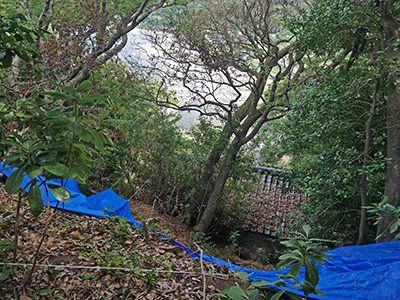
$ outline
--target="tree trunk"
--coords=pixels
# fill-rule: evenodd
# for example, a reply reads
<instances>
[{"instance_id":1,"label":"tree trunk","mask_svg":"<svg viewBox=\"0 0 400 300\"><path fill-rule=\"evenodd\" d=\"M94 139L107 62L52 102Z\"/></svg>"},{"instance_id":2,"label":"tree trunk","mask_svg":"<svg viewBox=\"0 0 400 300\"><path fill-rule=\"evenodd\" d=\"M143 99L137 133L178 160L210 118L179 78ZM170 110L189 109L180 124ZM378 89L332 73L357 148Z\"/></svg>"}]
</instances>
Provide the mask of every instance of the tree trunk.
<instances>
[{"instance_id":1,"label":"tree trunk","mask_svg":"<svg viewBox=\"0 0 400 300\"><path fill-rule=\"evenodd\" d=\"M239 122L244 121L236 129L235 136L224 158L223 164L213 187L204 211L201 216L195 227L195 230L205 232L210 225L220 201L225 184L229 176L231 168L241 147L251 139L247 135L251 128L255 123L260 122L255 126L249 136L254 136L265 122L266 122L267 111L262 112L262 108L258 109L257 104L262 95L262 92L265 88L267 77L265 74L259 74L254 88L245 102L235 114L233 118L234 121ZM232 129L230 129L233 124L227 124L224 128L224 138L227 139L234 133ZM214 175L216 165L215 163L212 171ZM205 199L206 194L203 194L203 199ZM210 182L213 177L209 177ZM218 154L221 155L222 151Z\"/></svg>"},{"instance_id":2,"label":"tree trunk","mask_svg":"<svg viewBox=\"0 0 400 300\"><path fill-rule=\"evenodd\" d=\"M385 194L388 199L388 203L398 208L400 204L400 117L400 80L396 78L393 86L388 93L387 100L387 155L390 160L388 164L385 188ZM388 72L391 74L395 75L399 69L397 64L400 59L400 52L392 45L400 36L399 32L400 26L399 22L385 11L383 13L383 19L385 23L385 40L390 44L385 44L388 48L387 53L387 57L389 61ZM378 232L390 224L393 219L393 215L385 213L377 229ZM377 242L383 242L393 240L395 233L391 234L387 231Z\"/></svg>"},{"instance_id":3,"label":"tree trunk","mask_svg":"<svg viewBox=\"0 0 400 300\"><path fill-rule=\"evenodd\" d=\"M209 192L215 190L217 183L213 183L213 178L222 154L226 148L230 139L234 133L232 129L235 122L239 123L241 122L250 115L253 116L247 122L248 124L241 125L243 135L243 126L246 132L248 131L251 125L253 125L260 116L258 111L256 109L258 102L265 87L267 78L266 74L259 74L256 82L254 88L246 100L234 114L230 123L226 124L223 129L219 139L209 156L208 161L203 171L201 178L198 183L194 197L191 200L190 206L187 212L188 218L192 221L199 223L199 219L201 214L201 207L206 199L211 199ZM225 185L226 179L225 180L222 189Z\"/></svg>"},{"instance_id":4,"label":"tree trunk","mask_svg":"<svg viewBox=\"0 0 400 300\"><path fill-rule=\"evenodd\" d=\"M358 239L356 245L362 245L365 239L367 224L367 210L366 206L368 205L367 190L367 168L369 165L370 147L371 149L372 134L371 130L372 122L375 116L378 97L378 91L380 90L381 76L383 68L384 67L380 67L380 71L376 80L369 116L365 124L365 141L363 155L363 172L359 184L360 188L361 204L361 210L359 230L359 234Z\"/></svg>"},{"instance_id":5,"label":"tree trunk","mask_svg":"<svg viewBox=\"0 0 400 300\"><path fill-rule=\"evenodd\" d=\"M220 160L221 156L227 145L227 143L233 132L229 130L229 126L225 126L225 127L217 143L212 150L209 156L206 166L205 166L201 177L197 185L196 191L194 197L191 199L190 206L187 212L187 216L189 220L193 223L198 221L198 217L200 216L201 208L200 208L205 199L207 199L211 190L213 190L213 185L212 180L215 173L216 168Z\"/></svg>"},{"instance_id":6,"label":"tree trunk","mask_svg":"<svg viewBox=\"0 0 400 300\"><path fill-rule=\"evenodd\" d=\"M219 204L225 184L229 176L232 165L236 160L237 155L242 145L237 137L235 137L230 146L227 154L224 159L223 165L220 171L216 180L215 184L204 211L199 222L195 227L195 231L205 232L209 227Z\"/></svg>"},{"instance_id":7,"label":"tree trunk","mask_svg":"<svg viewBox=\"0 0 400 300\"><path fill-rule=\"evenodd\" d=\"M400 204L400 130L400 126L399 122L400 118L400 92L399 88L397 88L389 94L387 101L387 122L388 130L387 128L388 137L387 144L388 158L391 159L388 166L385 188L385 194L388 199L388 203L397 208ZM393 219L392 215L385 213L381 221L378 225L377 231L380 232L384 227L388 226ZM392 240L395 234L390 234L388 230L377 242L383 242Z\"/></svg>"}]
</instances>

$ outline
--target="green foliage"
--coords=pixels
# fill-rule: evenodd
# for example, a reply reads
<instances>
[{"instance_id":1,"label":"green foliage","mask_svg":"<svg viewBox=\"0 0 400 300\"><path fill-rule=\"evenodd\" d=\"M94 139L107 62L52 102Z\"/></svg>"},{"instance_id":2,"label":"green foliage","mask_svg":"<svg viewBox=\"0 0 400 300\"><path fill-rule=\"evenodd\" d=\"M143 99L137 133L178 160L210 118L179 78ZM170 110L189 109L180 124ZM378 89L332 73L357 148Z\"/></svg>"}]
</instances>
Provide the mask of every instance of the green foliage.
<instances>
[{"instance_id":1,"label":"green foliage","mask_svg":"<svg viewBox=\"0 0 400 300\"><path fill-rule=\"evenodd\" d=\"M96 75L95 81L101 83L96 86L96 92L105 93L116 93L122 101L117 105L108 106L110 113L108 117L119 121L109 124L105 124L113 134L113 145L105 148L105 154L95 159L95 168L92 172L87 189L97 191L111 187L118 193L129 199L133 196L144 201L151 202L155 200L155 207L164 212L175 215L181 214L187 210L193 192L209 154L217 139L221 129L203 120L193 128L184 130L177 125L178 118L174 114L166 113L163 109L147 100L143 92L147 86L141 80L141 75L119 64L109 63ZM154 90L154 95L146 95L152 98L164 91Z\"/></svg>"},{"instance_id":2,"label":"green foliage","mask_svg":"<svg viewBox=\"0 0 400 300\"><path fill-rule=\"evenodd\" d=\"M325 54L334 55L335 52L350 47L358 40L370 30L353 30L356 28L364 26L369 27L368 22L372 21L371 16L378 16L379 7L375 6L375 1L366 1L362 2L355 0L346 1L338 0L323 0L315 3L311 9L305 10L302 18L300 18L290 20L290 26L292 31L300 35L300 38L305 46L317 54Z\"/></svg>"},{"instance_id":3,"label":"green foliage","mask_svg":"<svg viewBox=\"0 0 400 300\"><path fill-rule=\"evenodd\" d=\"M327 240L312 238L310 237L311 227L308 225L303 225L303 232L296 233L296 237L290 238L286 241L280 242L289 249L280 257L280 262L276 265L277 270L281 270L287 267L291 266L286 273L286 277L291 278L295 278L299 276L302 267L305 266L305 283L301 285L300 290L307 296L311 293L322 294L316 287L319 282L319 277L318 270L315 263L322 265L326 263L324 259L332 259L330 256L318 250L321 242L332 242Z\"/></svg>"},{"instance_id":4,"label":"green foliage","mask_svg":"<svg viewBox=\"0 0 400 300\"><path fill-rule=\"evenodd\" d=\"M208 248L212 248L216 246L211 240L211 236L203 232L197 232L191 231L190 234L190 236L195 242ZM193 248L197 248L196 244L191 244L193 243L189 242L190 244L189 246ZM212 252L211 254L213 254Z\"/></svg>"},{"instance_id":5,"label":"green foliage","mask_svg":"<svg viewBox=\"0 0 400 300\"><path fill-rule=\"evenodd\" d=\"M290 20L291 30L298 34L304 48L313 52L313 62L309 63L307 72L308 80L293 95L297 100L283 127L285 134L282 140L287 146L291 159L290 165L293 170L294 184L310 195L307 203L302 205L302 212L313 227L320 231L320 236L326 236L327 228L332 228L333 238L342 239L345 243L356 239L361 210L360 203L363 190L369 203L378 203L382 198L386 177L386 167L389 161L387 157L386 114L386 94L392 79L383 71L389 58L384 53L384 42L381 38L385 32L371 25L381 22L380 5L375 1L330 1L325 0L317 2L299 18ZM399 12L392 1L383 1L382 5L390 15L398 17ZM370 221L367 225L367 241L372 242L375 229ZM372 117L369 130L366 122ZM366 178L366 184L361 185L362 178Z\"/></svg>"},{"instance_id":6,"label":"green foliage","mask_svg":"<svg viewBox=\"0 0 400 300\"><path fill-rule=\"evenodd\" d=\"M277 273L279 280L272 282L267 282L263 280L254 281L245 289L235 286L224 291L217 295L224 299L260 299L256 297L263 299L279 300L283 294L287 295L294 300L302 299L299 295L289 292L288 289L296 289L304 293L306 298L312 293L319 295L325 295L322 291L316 288L319 282L319 275L316 263L321 265L325 264L325 259L332 259L330 256L318 250L320 247L321 242L328 242L327 240L312 238L310 236L311 228L309 225L305 225L302 232L295 233L297 237L289 238L281 243L287 247L285 253L279 257L280 261L276 267L277 271L291 266L286 272L286 274ZM273 285L282 289L272 295L266 296L259 291ZM245 285L247 284L247 274L242 272L236 275L242 280ZM301 281L297 280L303 267L305 270L305 280Z\"/></svg>"},{"instance_id":7,"label":"green foliage","mask_svg":"<svg viewBox=\"0 0 400 300\"><path fill-rule=\"evenodd\" d=\"M238 286L234 286L221 292L222 293L216 294L222 299L243 300L247 299L250 300L263 299L267 299L263 293L260 293L260 287L265 287L265 281L259 280L258 281L254 281L250 283L250 284L246 289L242 289L242 288ZM240 272L235 274L243 283L243 285L247 285L247 279L248 273Z\"/></svg>"},{"instance_id":8,"label":"green foliage","mask_svg":"<svg viewBox=\"0 0 400 300\"><path fill-rule=\"evenodd\" d=\"M135 191L139 192L137 196L146 199L152 198L151 194L163 198L177 186L176 180L181 182L186 173L181 170L186 161L182 159L183 139L180 130L176 125L177 119L174 115L164 113L158 106L142 98L142 92L145 88L143 83L133 71L120 64L114 63L107 63L96 76L95 81L101 83L97 85L97 92L117 94L121 100L118 105L110 102L108 118L119 121L104 124L113 132L113 145L106 148L104 156L96 158L95 169L92 173L89 189L94 190L99 190L113 186L118 193L130 198ZM155 94L161 91L154 91ZM146 190L146 194L141 193ZM170 182L172 186L168 186Z\"/></svg>"},{"instance_id":9,"label":"green foliage","mask_svg":"<svg viewBox=\"0 0 400 300\"><path fill-rule=\"evenodd\" d=\"M14 249L14 245L10 239L2 239L4 240L0 240L0 256L4 253L10 250Z\"/></svg>"},{"instance_id":10,"label":"green foliage","mask_svg":"<svg viewBox=\"0 0 400 300\"><path fill-rule=\"evenodd\" d=\"M11 97L0 103L0 152L3 156L4 164L12 168L19 168L8 179L5 187L7 192L11 194L16 192L20 188L24 172L32 179L24 188L29 188L28 200L33 216L39 216L43 209L43 202L41 198L41 187L38 187L36 177L41 174L46 180L76 178L80 183L86 179L88 170L92 162L91 153L103 150L104 146L108 139L100 130L94 129L94 124L99 124L102 120L90 111L94 107L100 108L107 98L103 95L91 95L86 92L93 86L88 82L84 82L75 88L61 85L52 81L53 91L40 91L32 93L29 97L16 99ZM34 47L33 35L35 32L19 25L16 18L25 19L22 15L11 16L9 23L4 23L0 35L1 44L3 48L3 68L9 67L14 56L18 56L28 63L34 63L35 55L29 55L37 51L28 52L24 43ZM66 201L71 197L70 193L61 186L49 185L48 188L59 201ZM36 83L31 83L34 90Z\"/></svg>"},{"instance_id":11,"label":"green foliage","mask_svg":"<svg viewBox=\"0 0 400 300\"><path fill-rule=\"evenodd\" d=\"M370 79L377 70L371 67L366 69L364 60L353 64L351 70L344 67L325 71L315 67L315 77L309 78L306 84L293 91L293 96L296 100L291 110L281 124L277 124L276 129L285 134L278 135L272 141L284 149L290 158L289 167L294 171L290 173L292 185L299 187L301 192L309 195L307 201L301 204L303 214L312 227L319 232L318 236L331 239L340 239L347 242L357 240L360 204L360 189L358 185L363 172L367 173L367 192L370 203L379 201L385 182L386 162L386 134L384 129L385 108L383 103L379 103L372 124L372 136L370 148L368 166L363 168L363 156L365 141L366 123L370 113L374 85L375 81ZM369 224L368 239L372 242L374 233L371 224Z\"/></svg>"},{"instance_id":12,"label":"green foliage","mask_svg":"<svg viewBox=\"0 0 400 300\"><path fill-rule=\"evenodd\" d=\"M381 202L377 203L371 205L366 207L368 213L374 214L373 218L376 226L385 216L385 214L390 214L392 219L392 220L387 226L383 227L377 235L376 240L383 236L388 230L390 234L398 233L394 237L393 241L396 241L400 239L400 232L398 232L400 224L400 207L395 207L389 203L388 204L386 195Z\"/></svg>"},{"instance_id":13,"label":"green foliage","mask_svg":"<svg viewBox=\"0 0 400 300\"><path fill-rule=\"evenodd\" d=\"M131 237L131 233L132 227L128 222L128 220L124 217L116 216L114 216L109 219L113 220L118 222L117 223L114 228L112 232L116 239L120 240L125 241Z\"/></svg>"},{"instance_id":14,"label":"green foliage","mask_svg":"<svg viewBox=\"0 0 400 300\"><path fill-rule=\"evenodd\" d=\"M2 16L2 17L11 15L17 11L18 11L19 5L18 3L14 1L4 0L0 0L0 16Z\"/></svg>"},{"instance_id":15,"label":"green foliage","mask_svg":"<svg viewBox=\"0 0 400 300\"><path fill-rule=\"evenodd\" d=\"M6 18L0 15L0 61L2 69L10 67L14 57L17 56L27 63L29 63L38 56L38 52L32 45L34 41L34 37L37 35L43 36L39 31L35 31L19 24L27 19L21 14L15 14Z\"/></svg>"},{"instance_id":16,"label":"green foliage","mask_svg":"<svg viewBox=\"0 0 400 300\"><path fill-rule=\"evenodd\" d=\"M9 251L14 249L15 246L13 242L9 239L2 239L4 240L0 240L0 256L1 258L3 254ZM9 275L13 273L15 271L7 266L1 266L0 269L0 282L7 279Z\"/></svg>"},{"instance_id":17,"label":"green foliage","mask_svg":"<svg viewBox=\"0 0 400 300\"><path fill-rule=\"evenodd\" d=\"M91 95L84 92L92 86L87 81L75 88L63 86L53 83L56 87L55 91L34 93L30 98L17 100L15 106L4 102L0 104L1 133L0 150L7 154L4 158L4 164L19 168L10 177L6 185L7 193L15 193L21 185L24 172L32 179L27 186L37 187L29 189L28 201L35 216L39 215L42 209L40 202L40 190L36 185L37 181L35 177L42 174L46 180L75 178L80 182L84 182L92 162L91 153L103 150L104 146L108 139L103 133L90 127L97 123L100 119L87 110L95 106L100 107L106 98L104 95ZM49 185L49 189L59 201L67 201L70 197L70 193L62 187Z\"/></svg>"}]
</instances>

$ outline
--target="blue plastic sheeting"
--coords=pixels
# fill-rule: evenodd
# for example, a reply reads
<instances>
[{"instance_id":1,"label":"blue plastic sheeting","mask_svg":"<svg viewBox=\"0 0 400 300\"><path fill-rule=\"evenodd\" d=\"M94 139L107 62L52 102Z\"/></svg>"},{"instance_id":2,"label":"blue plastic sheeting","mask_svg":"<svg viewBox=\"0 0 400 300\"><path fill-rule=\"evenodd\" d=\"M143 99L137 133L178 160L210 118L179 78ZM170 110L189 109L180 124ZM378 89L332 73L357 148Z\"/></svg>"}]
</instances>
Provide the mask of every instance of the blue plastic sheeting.
<instances>
[{"instance_id":1,"label":"blue plastic sheeting","mask_svg":"<svg viewBox=\"0 0 400 300\"><path fill-rule=\"evenodd\" d=\"M117 216L124 217L128 220L130 224L136 227L141 227L141 224L133 219L130 210L129 201L122 198L110 189L104 191L92 196L87 197L79 190L77 182L73 179L63 180L63 186L71 192L71 200L64 202L59 202L46 187L45 181L43 177L39 176L36 178L41 191L43 202L46 206L48 200L51 207L58 207L58 208L77 213L81 213L96 217L108 217ZM0 163L0 171L9 177L11 173L17 169L14 168L8 169L1 171L3 167ZM25 175L20 188L25 188L31 178ZM61 186L61 180L51 180L46 183ZM49 197L47 198L47 193Z\"/></svg>"},{"instance_id":2,"label":"blue plastic sheeting","mask_svg":"<svg viewBox=\"0 0 400 300\"><path fill-rule=\"evenodd\" d=\"M317 288L325 292L327 296L319 296L312 294L310 296L316 299L337 300L335 299L358 299L362 300L373 299L377 299L396 300L400 299L400 242L388 242L361 246L351 246L338 248L327 252L334 260L327 260L326 265L317 265L319 270L320 277L320 281ZM253 280L262 279L266 281L275 281L277 278L274 271L254 271L254 273L248 277ZM304 280L304 269L299 278L300 281Z\"/></svg>"},{"instance_id":3,"label":"blue plastic sheeting","mask_svg":"<svg viewBox=\"0 0 400 300\"><path fill-rule=\"evenodd\" d=\"M395 300L400 299L400 242L389 242L362 246L343 247L327 252L334 260L328 260L324 266L318 265L320 281L317 287L326 293L326 297L311 294L312 298L331 300L358 299L362 300L377 299ZM120 197L110 189L86 198L79 189L75 180L65 180L63 185L71 192L72 196L71 200L60 204L50 193L49 198L50 206L78 213L82 213L97 217L107 217L118 215L125 218L135 227L140 228L141 224L132 218L128 201ZM203 255L203 260L208 262L227 267L232 270L245 272L249 274L248 278L254 280L277 281L276 271L259 271L241 267L211 256ZM193 258L200 258L199 254L174 241L172 242L181 247ZM37 177L42 187L42 196L44 204L47 204L47 197L42 178ZM16 169L9 169L1 172L8 176ZM24 188L30 179L26 176L20 188ZM53 180L48 183L61 185L61 181ZM304 280L304 269L300 275L299 280ZM298 291L292 291L297 293L301 295ZM0 163L0 172L2 165Z\"/></svg>"}]
</instances>

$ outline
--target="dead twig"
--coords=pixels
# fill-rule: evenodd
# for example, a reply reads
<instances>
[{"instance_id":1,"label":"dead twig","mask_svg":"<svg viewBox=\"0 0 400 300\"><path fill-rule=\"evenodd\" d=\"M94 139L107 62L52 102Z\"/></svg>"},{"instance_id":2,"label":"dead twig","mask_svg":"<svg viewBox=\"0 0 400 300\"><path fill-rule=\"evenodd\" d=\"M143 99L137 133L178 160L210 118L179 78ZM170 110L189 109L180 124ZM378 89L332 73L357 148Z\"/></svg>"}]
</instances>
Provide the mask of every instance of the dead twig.
<instances>
[{"instance_id":1,"label":"dead twig","mask_svg":"<svg viewBox=\"0 0 400 300\"><path fill-rule=\"evenodd\" d=\"M206 274L204 272L203 255L203 251L195 242L195 244L200 252L200 262L201 272L203 280L203 292L202 290L203 299L206 300Z\"/></svg>"},{"instance_id":2,"label":"dead twig","mask_svg":"<svg viewBox=\"0 0 400 300\"><path fill-rule=\"evenodd\" d=\"M146 243L148 244L152 243L151 242L149 234L147 225L147 221L143 221L141 222L143 229L143 231Z\"/></svg>"}]
</instances>

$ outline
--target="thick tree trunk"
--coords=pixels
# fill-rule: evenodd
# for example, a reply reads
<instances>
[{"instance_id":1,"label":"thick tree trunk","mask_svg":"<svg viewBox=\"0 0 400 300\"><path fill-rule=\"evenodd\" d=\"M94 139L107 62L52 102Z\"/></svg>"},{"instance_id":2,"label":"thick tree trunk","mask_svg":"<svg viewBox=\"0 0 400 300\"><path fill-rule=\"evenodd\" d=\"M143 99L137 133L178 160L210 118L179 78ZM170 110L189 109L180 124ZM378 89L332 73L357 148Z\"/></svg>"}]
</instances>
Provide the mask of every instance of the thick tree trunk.
<instances>
[{"instance_id":1,"label":"thick tree trunk","mask_svg":"<svg viewBox=\"0 0 400 300\"><path fill-rule=\"evenodd\" d=\"M235 137L230 146L227 154L224 159L223 165L219 173L217 178L213 189L208 201L205 209L198 224L195 226L195 230L198 231L205 232L209 227L219 204L225 184L228 178L233 164L236 160L237 155L242 145L237 137Z\"/></svg>"},{"instance_id":2,"label":"thick tree trunk","mask_svg":"<svg viewBox=\"0 0 400 300\"><path fill-rule=\"evenodd\" d=\"M204 202L208 197L213 188L213 179L215 172L217 166L220 160L222 154L227 147L227 143L233 132L228 132L227 126L220 137L217 144L215 145L210 154L208 160L201 177L197 185L196 191L194 197L191 199L190 206L187 212L187 216L190 221L194 223L195 222L197 223L200 216L201 207Z\"/></svg>"},{"instance_id":3,"label":"thick tree trunk","mask_svg":"<svg viewBox=\"0 0 400 300\"><path fill-rule=\"evenodd\" d=\"M387 95L387 132L388 136L387 141L387 155L390 160L388 165L385 189L385 194L388 199L388 203L396 207L400 207L400 79L395 79L394 85ZM400 38L400 23L392 16L388 15L386 11L383 14L383 19L385 23L385 41L389 42L387 53L387 57L390 62L388 69L389 74L396 74L399 69L397 64L400 59L400 52L394 49L393 43ZM393 219L393 216L389 214L383 214L383 219L378 225L377 231L378 232L390 224ZM377 242L383 242L393 240L395 233L391 235L388 230Z\"/></svg>"},{"instance_id":4,"label":"thick tree trunk","mask_svg":"<svg viewBox=\"0 0 400 300\"><path fill-rule=\"evenodd\" d=\"M266 84L267 76L264 74L260 74L257 79L254 89L245 102L236 113L233 119L238 122L243 121L240 126L236 127L235 137L231 143L227 152L224 158L223 163L219 172L211 193L208 199L205 209L195 227L195 230L205 232L210 225L219 204L225 185L230 173L232 166L241 147L249 141L258 131L265 122L268 111L264 108L257 108L257 104L262 95ZM230 132L229 137L233 135L233 130L228 123L224 129ZM251 131L251 127L258 122L258 123ZM213 169L213 173L214 175L216 164ZM247 137L250 130L251 132Z\"/></svg>"},{"instance_id":5,"label":"thick tree trunk","mask_svg":"<svg viewBox=\"0 0 400 300\"><path fill-rule=\"evenodd\" d=\"M387 139L388 157L391 159L388 166L385 189L385 194L388 199L388 203L396 207L400 207L400 121L400 89L397 88L389 94L387 101L387 125L388 141ZM379 232L384 228L390 224L394 217L390 214L387 213L383 215L383 219L378 225L377 231ZM392 240L395 234L391 234L387 231L377 242L383 242Z\"/></svg>"},{"instance_id":6,"label":"thick tree trunk","mask_svg":"<svg viewBox=\"0 0 400 300\"><path fill-rule=\"evenodd\" d=\"M191 200L190 206L187 212L187 216L189 220L194 221L198 224L201 216L202 218L201 207L208 199L211 199L210 193L217 188L223 189L226 179L223 183L222 187L217 187L220 176L225 176L220 173L218 178L213 182L217 167L224 152L229 144L230 139L234 133L232 127L236 121L238 124L250 115L254 118L248 118L247 124L241 125L241 132L248 132L250 126L254 124L261 115L255 108L265 87L267 78L266 74L260 74L257 79L254 89L246 100L234 114L231 120L232 124L226 124L223 129L219 139L210 154L208 160L198 184L194 196Z\"/></svg>"},{"instance_id":7,"label":"thick tree trunk","mask_svg":"<svg viewBox=\"0 0 400 300\"><path fill-rule=\"evenodd\" d=\"M388 203L396 207L400 207L400 121L400 90L398 87L388 95L387 102L387 132L388 136L387 145L388 158L391 159L388 166L385 189L385 194L388 199ZM392 215L386 213L383 215L383 219L378 225L377 231L379 232L384 228L390 224L393 219ZM383 242L392 240L395 234L390 234L388 230L377 242Z\"/></svg>"}]
</instances>

